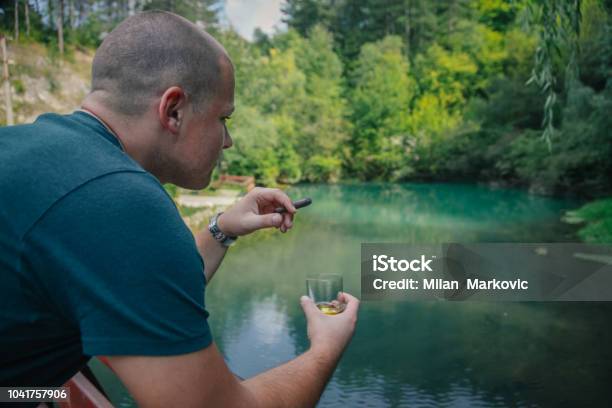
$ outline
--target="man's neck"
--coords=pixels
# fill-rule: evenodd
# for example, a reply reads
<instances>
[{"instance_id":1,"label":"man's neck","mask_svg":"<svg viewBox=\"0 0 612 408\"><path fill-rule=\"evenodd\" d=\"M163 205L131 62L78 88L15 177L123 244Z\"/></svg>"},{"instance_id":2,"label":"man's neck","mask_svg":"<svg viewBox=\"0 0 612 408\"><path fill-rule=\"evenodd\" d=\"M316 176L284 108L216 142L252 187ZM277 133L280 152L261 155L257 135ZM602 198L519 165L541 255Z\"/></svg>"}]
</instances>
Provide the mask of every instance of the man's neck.
<instances>
[{"instance_id":1,"label":"man's neck","mask_svg":"<svg viewBox=\"0 0 612 408\"><path fill-rule=\"evenodd\" d=\"M81 106L82 110L90 114L99 120L117 139L121 145L125 153L142 166L146 170L160 179L160 176L156 170L154 160L149 159L156 156L152 150L154 148L151 136L143 127L141 123L143 119L130 119L124 118L111 110L101 103L97 101L95 97L90 94L86 97Z\"/></svg>"},{"instance_id":2,"label":"man's neck","mask_svg":"<svg viewBox=\"0 0 612 408\"><path fill-rule=\"evenodd\" d=\"M121 147L122 147L123 151L126 151L125 145L123 143L121 139L117 134L111 127L109 124L108 124L97 115L93 112L88 109L82 107L78 110L82 112L83 112L93 117L101 123L109 133L111 133L117 140Z\"/></svg>"}]
</instances>

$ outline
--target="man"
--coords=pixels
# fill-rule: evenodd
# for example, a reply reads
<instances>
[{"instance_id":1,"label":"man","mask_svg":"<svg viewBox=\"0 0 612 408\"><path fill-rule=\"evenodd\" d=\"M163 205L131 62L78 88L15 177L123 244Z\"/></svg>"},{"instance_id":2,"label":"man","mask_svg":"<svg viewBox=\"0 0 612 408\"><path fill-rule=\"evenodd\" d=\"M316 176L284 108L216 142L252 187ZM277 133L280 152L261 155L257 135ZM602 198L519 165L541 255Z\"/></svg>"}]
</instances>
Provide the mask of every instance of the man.
<instances>
[{"instance_id":1,"label":"man","mask_svg":"<svg viewBox=\"0 0 612 408\"><path fill-rule=\"evenodd\" d=\"M342 315L322 315L310 299L302 297L301 304L307 319L311 349L291 361L240 383L229 370L211 338L203 294L225 254L230 237L238 237L266 227L275 227L284 232L291 228L295 209L286 195L277 189L255 189L215 220L211 228L192 236L160 183L171 183L194 190L207 186L221 150L233 144L224 122L233 112L234 79L232 63L219 43L183 18L164 12L147 12L128 18L106 37L93 60L92 89L78 112L68 115L43 114L34 124L0 129L0 358L0 386L59 386L77 372L93 356L107 356L111 367L141 406L212 407L294 407L315 405L355 329L359 300L346 293L340 296L348 304ZM272 211L281 205L288 210L283 216Z\"/></svg>"}]
</instances>

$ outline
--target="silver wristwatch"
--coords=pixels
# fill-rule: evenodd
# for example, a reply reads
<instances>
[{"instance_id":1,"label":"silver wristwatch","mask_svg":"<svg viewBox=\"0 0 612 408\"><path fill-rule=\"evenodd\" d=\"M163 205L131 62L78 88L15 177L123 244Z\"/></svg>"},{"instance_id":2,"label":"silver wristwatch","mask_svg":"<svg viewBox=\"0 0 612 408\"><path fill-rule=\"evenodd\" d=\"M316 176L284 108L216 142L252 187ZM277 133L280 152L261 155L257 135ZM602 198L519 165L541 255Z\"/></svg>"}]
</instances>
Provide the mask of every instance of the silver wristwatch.
<instances>
[{"instance_id":1,"label":"silver wristwatch","mask_svg":"<svg viewBox=\"0 0 612 408\"><path fill-rule=\"evenodd\" d=\"M221 231L218 225L218 219L223 212L219 212L211 218L208 228L215 240L222 244L224 246L228 247L234 244L238 237L233 237L227 235Z\"/></svg>"}]
</instances>

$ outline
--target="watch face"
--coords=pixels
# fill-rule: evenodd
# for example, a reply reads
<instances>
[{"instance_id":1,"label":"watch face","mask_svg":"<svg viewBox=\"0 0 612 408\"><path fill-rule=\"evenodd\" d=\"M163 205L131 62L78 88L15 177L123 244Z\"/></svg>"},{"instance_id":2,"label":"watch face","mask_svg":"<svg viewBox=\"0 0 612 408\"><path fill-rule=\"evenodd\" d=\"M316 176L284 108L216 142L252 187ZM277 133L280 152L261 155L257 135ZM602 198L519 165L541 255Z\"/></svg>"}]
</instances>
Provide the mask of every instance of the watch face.
<instances>
[{"instance_id":1,"label":"watch face","mask_svg":"<svg viewBox=\"0 0 612 408\"><path fill-rule=\"evenodd\" d=\"M232 237L228 236L219 229L217 222L218 218L221 213L219 213L211 219L210 224L209 222L208 228L214 239L223 245L227 247L232 246L237 239L237 237Z\"/></svg>"},{"instance_id":2,"label":"watch face","mask_svg":"<svg viewBox=\"0 0 612 408\"><path fill-rule=\"evenodd\" d=\"M208 226L209 231L214 235L221 233L220 229L219 229L217 224L218 214L211 219L211 220Z\"/></svg>"}]
</instances>

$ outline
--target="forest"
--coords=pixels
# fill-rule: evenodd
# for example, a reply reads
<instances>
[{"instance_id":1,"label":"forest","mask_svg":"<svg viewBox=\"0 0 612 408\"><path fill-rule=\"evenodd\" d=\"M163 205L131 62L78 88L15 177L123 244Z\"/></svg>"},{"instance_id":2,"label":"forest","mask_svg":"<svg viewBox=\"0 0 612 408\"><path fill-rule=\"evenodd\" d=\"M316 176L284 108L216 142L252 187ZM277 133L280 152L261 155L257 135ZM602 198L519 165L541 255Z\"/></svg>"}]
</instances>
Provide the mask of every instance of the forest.
<instances>
[{"instance_id":1,"label":"forest","mask_svg":"<svg viewBox=\"0 0 612 408\"><path fill-rule=\"evenodd\" d=\"M608 0L453 0L443 1L409 0L287 0L282 7L285 28L270 36L257 28L252 42L243 38L227 23L222 0L168 0L3 0L1 29L8 41L42 42L58 59L69 58L75 48L96 48L109 30L129 15L142 10L161 9L179 13L215 35L226 48L236 68L236 111L229 123L235 147L225 152L219 167L223 173L254 176L260 185L370 181L395 182L418 181L477 182L494 186L524 188L535 194L572 196L592 203L565 216L568 222L587 222L579 234L585 241L612 242L612 197L612 162L612 46L611 21L612 3Z\"/></svg>"}]
</instances>

